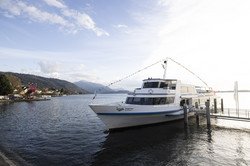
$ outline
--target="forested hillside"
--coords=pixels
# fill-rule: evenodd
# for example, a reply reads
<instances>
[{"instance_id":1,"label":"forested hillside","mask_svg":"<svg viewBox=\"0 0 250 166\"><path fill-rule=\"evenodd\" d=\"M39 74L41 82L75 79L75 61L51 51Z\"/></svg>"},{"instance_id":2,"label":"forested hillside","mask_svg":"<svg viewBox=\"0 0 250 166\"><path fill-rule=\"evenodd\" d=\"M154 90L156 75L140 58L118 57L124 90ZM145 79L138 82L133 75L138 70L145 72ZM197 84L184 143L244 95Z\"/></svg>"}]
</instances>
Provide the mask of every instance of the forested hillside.
<instances>
[{"instance_id":1,"label":"forested hillside","mask_svg":"<svg viewBox=\"0 0 250 166\"><path fill-rule=\"evenodd\" d=\"M17 88L23 86L27 86L31 83L36 84L38 89L55 89L62 90L67 94L81 94L88 93L87 91L70 82L63 80L52 78L47 78L39 76L27 74L14 73L10 72L0 72L0 74L2 74L6 75L14 88Z\"/></svg>"}]
</instances>

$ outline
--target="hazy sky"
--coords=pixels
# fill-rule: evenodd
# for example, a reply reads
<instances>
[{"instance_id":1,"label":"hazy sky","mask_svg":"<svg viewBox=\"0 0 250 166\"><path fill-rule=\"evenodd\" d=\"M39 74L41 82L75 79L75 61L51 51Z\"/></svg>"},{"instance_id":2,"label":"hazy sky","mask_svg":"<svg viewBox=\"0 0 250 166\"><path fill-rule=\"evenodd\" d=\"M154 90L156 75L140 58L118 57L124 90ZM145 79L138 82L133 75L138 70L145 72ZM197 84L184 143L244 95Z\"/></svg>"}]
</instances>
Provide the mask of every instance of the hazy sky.
<instances>
[{"instance_id":1,"label":"hazy sky","mask_svg":"<svg viewBox=\"0 0 250 166\"><path fill-rule=\"evenodd\" d=\"M208 84L216 89L232 89L235 80L239 81L239 89L250 89L250 0L143 0L35 0L0 0L0 71L8 71L33 74L49 77L53 77L71 81L85 80L107 84L115 80L123 77L157 61L165 57L171 57L184 65L204 79ZM122 88L136 87L140 86L141 80L150 77L162 77L163 70L160 64L117 85ZM200 83L196 78L173 63L169 61L168 72L168 77L182 79L188 82Z\"/></svg>"}]
</instances>

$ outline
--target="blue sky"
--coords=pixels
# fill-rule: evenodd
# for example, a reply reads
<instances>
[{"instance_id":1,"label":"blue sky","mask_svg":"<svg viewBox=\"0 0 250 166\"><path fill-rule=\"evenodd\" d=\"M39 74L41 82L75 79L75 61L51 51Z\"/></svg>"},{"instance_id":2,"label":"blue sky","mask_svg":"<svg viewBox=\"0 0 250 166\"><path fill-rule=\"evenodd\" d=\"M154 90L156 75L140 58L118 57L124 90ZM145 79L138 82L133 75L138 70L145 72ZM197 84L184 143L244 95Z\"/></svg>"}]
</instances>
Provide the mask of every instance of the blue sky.
<instances>
[{"instance_id":1,"label":"blue sky","mask_svg":"<svg viewBox=\"0 0 250 166\"><path fill-rule=\"evenodd\" d=\"M250 66L248 62L250 53L249 47L250 39L250 10L250 2L246 0L214 0L210 1L202 0L105 0L31 0L0 0L0 71L8 71L40 75L47 77L53 77L71 81L85 80L107 84L136 71L165 57L171 57L188 67L202 77L209 85L219 89L232 89L234 81L238 80L240 87L250 89L250 81L249 77ZM116 86L123 88L138 87L142 79L149 77L161 77L163 72L160 64ZM184 79L192 82L195 78L173 63L169 63L168 72L168 77Z\"/></svg>"}]
</instances>

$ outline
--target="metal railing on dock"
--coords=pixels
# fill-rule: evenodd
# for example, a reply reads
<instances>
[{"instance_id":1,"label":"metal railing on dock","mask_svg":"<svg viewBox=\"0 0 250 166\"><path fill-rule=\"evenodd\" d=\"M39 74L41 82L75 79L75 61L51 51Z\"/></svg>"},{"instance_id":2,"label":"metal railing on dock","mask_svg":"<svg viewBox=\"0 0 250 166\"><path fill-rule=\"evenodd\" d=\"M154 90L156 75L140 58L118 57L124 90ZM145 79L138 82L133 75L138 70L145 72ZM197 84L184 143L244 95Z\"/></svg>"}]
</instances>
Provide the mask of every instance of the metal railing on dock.
<instances>
[{"instance_id":1,"label":"metal railing on dock","mask_svg":"<svg viewBox=\"0 0 250 166\"><path fill-rule=\"evenodd\" d=\"M194 111L196 115L196 119L199 119L199 116L206 116L207 120L207 123L210 124L210 119L211 117L214 118L224 119L240 121L249 121L250 123L250 109L239 109L239 110L232 108L224 108L223 112L221 109L217 109L216 113L213 107L211 110L209 106L204 109L198 109L194 110Z\"/></svg>"},{"instance_id":2,"label":"metal railing on dock","mask_svg":"<svg viewBox=\"0 0 250 166\"><path fill-rule=\"evenodd\" d=\"M223 112L221 111L220 111L217 113L211 112L211 115L215 117L223 118L226 119L224 118L239 120L249 120L250 122L250 110L248 109L239 109L239 110L232 108L225 108Z\"/></svg>"},{"instance_id":3,"label":"metal railing on dock","mask_svg":"<svg viewBox=\"0 0 250 166\"><path fill-rule=\"evenodd\" d=\"M218 119L229 120L230 123L235 124L236 121L238 123L236 124L243 122L245 123L244 125L248 126L250 124L246 124L250 121L250 109L242 109L224 108L223 105L223 99L221 99L221 107L219 108L217 108L217 101L215 100L213 101L215 102L211 104L211 103L208 99L205 103L205 109L203 105L202 107L196 104L195 105L195 106L191 108L194 109L190 112L192 116L194 111L195 115L195 117L197 126L201 125L200 124L200 119L201 117L205 117L208 130L211 130L211 118ZM186 129L188 126L188 113L189 115L188 108L188 107L185 103L183 107L184 113L183 117L184 119L184 125ZM218 120L215 124L216 125L217 124ZM211 105L212 106L210 108L210 103ZM202 123L205 121L201 121ZM220 122L218 123L219 125L220 123Z\"/></svg>"},{"instance_id":4,"label":"metal railing on dock","mask_svg":"<svg viewBox=\"0 0 250 166\"><path fill-rule=\"evenodd\" d=\"M196 120L196 122L199 126L199 122L200 116L204 116L206 117L208 128L211 124L211 117L213 118L230 120L239 121L243 121L250 122L250 109L242 109L224 108L223 105L223 99L221 99L221 107L219 108L217 108L217 103L215 99L214 102L214 106L213 104L211 108L210 106L210 102L209 100L205 102L205 108L203 108L196 106L195 107L193 111L195 112ZM184 124L187 125L188 123L188 116L187 105L184 105Z\"/></svg>"}]
</instances>

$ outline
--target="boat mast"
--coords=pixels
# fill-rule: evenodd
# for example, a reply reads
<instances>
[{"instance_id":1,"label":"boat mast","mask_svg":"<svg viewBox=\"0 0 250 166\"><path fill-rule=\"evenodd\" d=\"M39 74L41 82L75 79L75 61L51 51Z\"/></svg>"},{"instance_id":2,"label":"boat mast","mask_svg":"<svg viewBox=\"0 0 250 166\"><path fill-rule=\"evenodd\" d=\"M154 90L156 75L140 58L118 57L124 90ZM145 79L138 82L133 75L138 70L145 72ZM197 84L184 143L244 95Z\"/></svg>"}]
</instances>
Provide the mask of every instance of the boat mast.
<instances>
[{"instance_id":1,"label":"boat mast","mask_svg":"<svg viewBox=\"0 0 250 166\"><path fill-rule=\"evenodd\" d=\"M162 65L164 69L163 79L166 79L167 65L167 60L168 59L164 60L164 64Z\"/></svg>"}]
</instances>

